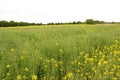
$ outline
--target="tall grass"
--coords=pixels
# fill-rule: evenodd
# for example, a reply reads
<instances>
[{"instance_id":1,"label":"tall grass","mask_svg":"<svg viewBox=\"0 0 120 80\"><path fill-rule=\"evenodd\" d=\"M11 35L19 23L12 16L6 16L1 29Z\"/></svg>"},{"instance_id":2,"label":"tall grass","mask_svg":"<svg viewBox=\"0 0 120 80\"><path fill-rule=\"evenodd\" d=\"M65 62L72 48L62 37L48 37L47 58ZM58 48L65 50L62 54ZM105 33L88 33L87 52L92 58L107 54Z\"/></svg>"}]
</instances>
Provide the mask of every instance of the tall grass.
<instances>
[{"instance_id":1,"label":"tall grass","mask_svg":"<svg viewBox=\"0 0 120 80\"><path fill-rule=\"evenodd\" d=\"M0 28L0 80L118 80L120 79L119 74L120 76L120 57L120 25L113 24L115 25L107 25L103 24L105 25L61 25L47 26L41 27L39 26L37 27L8 28Z\"/></svg>"}]
</instances>

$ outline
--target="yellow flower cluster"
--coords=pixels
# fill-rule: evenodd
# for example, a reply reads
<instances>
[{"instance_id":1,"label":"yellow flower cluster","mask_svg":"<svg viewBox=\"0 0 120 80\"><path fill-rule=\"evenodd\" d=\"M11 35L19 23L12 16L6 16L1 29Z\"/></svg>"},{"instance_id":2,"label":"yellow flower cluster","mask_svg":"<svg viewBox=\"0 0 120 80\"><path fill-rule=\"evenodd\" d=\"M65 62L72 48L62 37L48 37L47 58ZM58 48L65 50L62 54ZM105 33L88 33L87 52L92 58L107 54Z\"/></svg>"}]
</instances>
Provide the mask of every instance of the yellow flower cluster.
<instances>
[{"instance_id":1,"label":"yellow flower cluster","mask_svg":"<svg viewBox=\"0 0 120 80\"><path fill-rule=\"evenodd\" d=\"M37 80L37 76L36 75L32 75L32 80Z\"/></svg>"}]
</instances>

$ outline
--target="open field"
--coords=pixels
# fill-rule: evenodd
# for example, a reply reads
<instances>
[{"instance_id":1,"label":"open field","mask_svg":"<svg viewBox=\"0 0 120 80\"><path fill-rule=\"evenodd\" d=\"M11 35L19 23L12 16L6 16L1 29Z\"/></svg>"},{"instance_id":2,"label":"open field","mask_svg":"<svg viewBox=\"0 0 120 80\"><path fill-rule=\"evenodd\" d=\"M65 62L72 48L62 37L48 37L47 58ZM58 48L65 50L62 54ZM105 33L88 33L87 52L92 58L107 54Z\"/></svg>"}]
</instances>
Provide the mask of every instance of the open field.
<instances>
[{"instance_id":1,"label":"open field","mask_svg":"<svg viewBox=\"0 0 120 80\"><path fill-rule=\"evenodd\" d=\"M120 80L120 25L118 24L110 24L90 25L86 25L80 24L82 25L54 25L46 26L16 27L0 28L0 80Z\"/></svg>"}]
</instances>

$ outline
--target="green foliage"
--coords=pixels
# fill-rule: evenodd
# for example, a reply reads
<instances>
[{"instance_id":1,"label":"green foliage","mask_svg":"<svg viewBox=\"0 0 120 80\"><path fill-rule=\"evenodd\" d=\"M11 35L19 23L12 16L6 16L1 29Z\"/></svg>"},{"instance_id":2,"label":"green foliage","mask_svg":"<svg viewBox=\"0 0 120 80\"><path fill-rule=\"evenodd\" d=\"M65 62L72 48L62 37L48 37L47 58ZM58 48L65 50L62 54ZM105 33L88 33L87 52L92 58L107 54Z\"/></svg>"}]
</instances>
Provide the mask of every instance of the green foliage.
<instances>
[{"instance_id":1,"label":"green foliage","mask_svg":"<svg viewBox=\"0 0 120 80\"><path fill-rule=\"evenodd\" d=\"M10 22L6 21L2 20L4 21L0 21L0 27L7 27L20 26L27 26L38 25L42 25L42 23L34 23L22 22L8 21Z\"/></svg>"},{"instance_id":2,"label":"green foliage","mask_svg":"<svg viewBox=\"0 0 120 80\"><path fill-rule=\"evenodd\" d=\"M86 19L86 24L94 24L94 20L92 19Z\"/></svg>"},{"instance_id":3,"label":"green foliage","mask_svg":"<svg viewBox=\"0 0 120 80\"><path fill-rule=\"evenodd\" d=\"M86 19L85 23L86 21L86 24L104 24L106 22L97 20L90 19Z\"/></svg>"},{"instance_id":4,"label":"green foliage","mask_svg":"<svg viewBox=\"0 0 120 80\"><path fill-rule=\"evenodd\" d=\"M56 25L38 26L22 27L0 28L0 80L119 80L120 78L119 74L120 62L120 29L119 25L114 24L108 25L104 24L94 25L89 25L81 24L83 25L78 24L80 25Z\"/></svg>"},{"instance_id":5,"label":"green foliage","mask_svg":"<svg viewBox=\"0 0 120 80\"><path fill-rule=\"evenodd\" d=\"M95 19L94 24L104 24L106 22L102 21L96 20Z\"/></svg>"}]
</instances>

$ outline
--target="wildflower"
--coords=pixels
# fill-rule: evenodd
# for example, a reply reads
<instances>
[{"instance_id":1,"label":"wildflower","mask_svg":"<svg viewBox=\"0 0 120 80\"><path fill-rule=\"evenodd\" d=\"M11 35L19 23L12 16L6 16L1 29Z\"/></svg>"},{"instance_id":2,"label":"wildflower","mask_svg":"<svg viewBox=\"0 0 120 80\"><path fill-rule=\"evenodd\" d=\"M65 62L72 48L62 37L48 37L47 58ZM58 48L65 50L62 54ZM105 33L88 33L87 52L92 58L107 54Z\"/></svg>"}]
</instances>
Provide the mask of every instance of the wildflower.
<instances>
[{"instance_id":1,"label":"wildflower","mask_svg":"<svg viewBox=\"0 0 120 80\"><path fill-rule=\"evenodd\" d=\"M56 63L53 65L56 67L58 67L58 64Z\"/></svg>"},{"instance_id":2,"label":"wildflower","mask_svg":"<svg viewBox=\"0 0 120 80\"><path fill-rule=\"evenodd\" d=\"M4 80L6 80L6 78L1 79Z\"/></svg>"},{"instance_id":3,"label":"wildflower","mask_svg":"<svg viewBox=\"0 0 120 80\"><path fill-rule=\"evenodd\" d=\"M63 64L62 60L61 62L60 60L59 64Z\"/></svg>"},{"instance_id":4,"label":"wildflower","mask_svg":"<svg viewBox=\"0 0 120 80\"><path fill-rule=\"evenodd\" d=\"M6 67L9 68L12 66L8 64Z\"/></svg>"},{"instance_id":5,"label":"wildflower","mask_svg":"<svg viewBox=\"0 0 120 80\"><path fill-rule=\"evenodd\" d=\"M78 68L77 72L79 73L80 71Z\"/></svg>"},{"instance_id":6,"label":"wildflower","mask_svg":"<svg viewBox=\"0 0 120 80\"><path fill-rule=\"evenodd\" d=\"M119 76L120 74L118 71L116 74L116 76Z\"/></svg>"},{"instance_id":7,"label":"wildflower","mask_svg":"<svg viewBox=\"0 0 120 80\"><path fill-rule=\"evenodd\" d=\"M98 65L101 66L101 62L98 62Z\"/></svg>"},{"instance_id":8,"label":"wildflower","mask_svg":"<svg viewBox=\"0 0 120 80\"><path fill-rule=\"evenodd\" d=\"M43 80L46 80L46 77L44 75Z\"/></svg>"},{"instance_id":9,"label":"wildflower","mask_svg":"<svg viewBox=\"0 0 120 80\"><path fill-rule=\"evenodd\" d=\"M114 80L118 80L115 76L113 79Z\"/></svg>"},{"instance_id":10,"label":"wildflower","mask_svg":"<svg viewBox=\"0 0 120 80\"><path fill-rule=\"evenodd\" d=\"M9 74L11 73L7 73L7 76L11 75Z\"/></svg>"},{"instance_id":11,"label":"wildflower","mask_svg":"<svg viewBox=\"0 0 120 80\"><path fill-rule=\"evenodd\" d=\"M109 72L110 75L114 74L112 73L114 72Z\"/></svg>"},{"instance_id":12,"label":"wildflower","mask_svg":"<svg viewBox=\"0 0 120 80\"><path fill-rule=\"evenodd\" d=\"M73 65L77 63L76 59L75 61L72 61L71 64ZM78 64L79 64L79 63L78 62Z\"/></svg>"},{"instance_id":13,"label":"wildflower","mask_svg":"<svg viewBox=\"0 0 120 80\"><path fill-rule=\"evenodd\" d=\"M17 76L17 80L21 80L21 78L22 80L21 75L17 75L16 78Z\"/></svg>"},{"instance_id":14,"label":"wildflower","mask_svg":"<svg viewBox=\"0 0 120 80\"><path fill-rule=\"evenodd\" d=\"M54 62L55 61L53 57L51 60L51 62Z\"/></svg>"},{"instance_id":15,"label":"wildflower","mask_svg":"<svg viewBox=\"0 0 120 80\"><path fill-rule=\"evenodd\" d=\"M37 76L36 75L32 75L32 80L37 80Z\"/></svg>"},{"instance_id":16,"label":"wildflower","mask_svg":"<svg viewBox=\"0 0 120 80\"><path fill-rule=\"evenodd\" d=\"M23 60L25 58L22 56L21 55L20 60Z\"/></svg>"},{"instance_id":17,"label":"wildflower","mask_svg":"<svg viewBox=\"0 0 120 80\"><path fill-rule=\"evenodd\" d=\"M94 59L93 58L89 58L90 61L94 61Z\"/></svg>"},{"instance_id":18,"label":"wildflower","mask_svg":"<svg viewBox=\"0 0 120 80\"><path fill-rule=\"evenodd\" d=\"M107 61L104 61L104 64L107 64Z\"/></svg>"},{"instance_id":19,"label":"wildflower","mask_svg":"<svg viewBox=\"0 0 120 80\"><path fill-rule=\"evenodd\" d=\"M100 50L99 53L101 56L103 54Z\"/></svg>"},{"instance_id":20,"label":"wildflower","mask_svg":"<svg viewBox=\"0 0 120 80\"><path fill-rule=\"evenodd\" d=\"M63 51L64 50L60 49L60 53L63 53Z\"/></svg>"},{"instance_id":21,"label":"wildflower","mask_svg":"<svg viewBox=\"0 0 120 80\"><path fill-rule=\"evenodd\" d=\"M78 66L79 65L82 63L78 62Z\"/></svg>"},{"instance_id":22,"label":"wildflower","mask_svg":"<svg viewBox=\"0 0 120 80\"><path fill-rule=\"evenodd\" d=\"M10 51L13 52L14 52L14 48L11 48Z\"/></svg>"},{"instance_id":23,"label":"wildflower","mask_svg":"<svg viewBox=\"0 0 120 80\"><path fill-rule=\"evenodd\" d=\"M65 76L61 79L63 80L67 80L67 77Z\"/></svg>"},{"instance_id":24,"label":"wildflower","mask_svg":"<svg viewBox=\"0 0 120 80\"><path fill-rule=\"evenodd\" d=\"M118 53L115 49L114 52L113 50L114 54L118 55Z\"/></svg>"},{"instance_id":25,"label":"wildflower","mask_svg":"<svg viewBox=\"0 0 120 80\"><path fill-rule=\"evenodd\" d=\"M57 43L54 45L58 46L60 44Z\"/></svg>"},{"instance_id":26,"label":"wildflower","mask_svg":"<svg viewBox=\"0 0 120 80\"><path fill-rule=\"evenodd\" d=\"M61 73L63 70L64 69L60 69Z\"/></svg>"},{"instance_id":27,"label":"wildflower","mask_svg":"<svg viewBox=\"0 0 120 80\"><path fill-rule=\"evenodd\" d=\"M29 69L27 68L25 68L24 71L29 71Z\"/></svg>"},{"instance_id":28,"label":"wildflower","mask_svg":"<svg viewBox=\"0 0 120 80\"><path fill-rule=\"evenodd\" d=\"M68 73L66 76L69 78L73 77L73 73Z\"/></svg>"}]
</instances>

